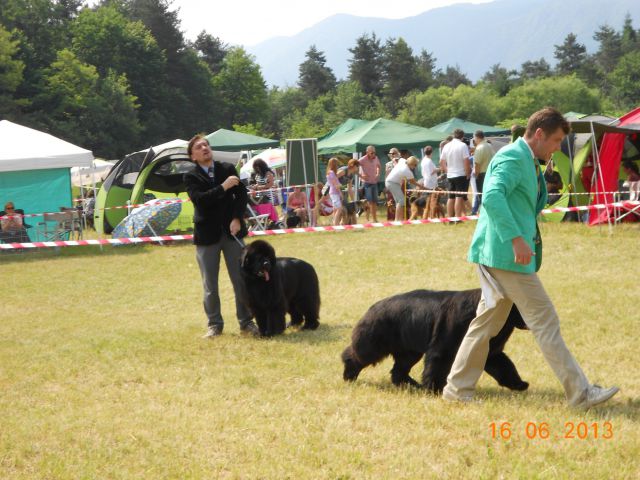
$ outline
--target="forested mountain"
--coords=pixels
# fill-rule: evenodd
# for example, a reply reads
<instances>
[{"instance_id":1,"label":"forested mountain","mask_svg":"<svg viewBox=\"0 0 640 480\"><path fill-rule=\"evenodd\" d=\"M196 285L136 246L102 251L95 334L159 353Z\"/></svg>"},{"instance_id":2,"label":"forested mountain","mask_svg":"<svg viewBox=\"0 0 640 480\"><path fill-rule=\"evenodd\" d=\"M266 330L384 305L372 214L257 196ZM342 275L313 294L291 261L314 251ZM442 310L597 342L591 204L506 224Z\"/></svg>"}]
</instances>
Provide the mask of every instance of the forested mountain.
<instances>
[{"instance_id":1,"label":"forested mountain","mask_svg":"<svg viewBox=\"0 0 640 480\"><path fill-rule=\"evenodd\" d=\"M269 65L240 46L227 45L213 32L202 31L193 42L183 37L180 12L172 7L172 0L101 0L88 6L81 0L0 0L0 117L50 133L92 150L98 157L117 158L132 151L177 138L187 139L196 133L228 128L278 139L315 137L323 135L348 118L374 119L381 117L429 127L455 116L478 123L507 126L523 122L534 111L548 104L565 112L604 113L617 116L640 104L640 32L630 0L565 0L500 0L486 5L462 5L435 10L404 21L384 21L385 29L376 29L376 21L365 19L367 27L359 30L350 23L353 17L337 16L283 44L270 46L278 71L289 72L286 86L269 86L265 80ZM343 55L338 63L329 48L341 48ZM289 48L302 49L298 58ZM417 39L428 39L416 47Z\"/></svg>"},{"instance_id":2,"label":"forested mountain","mask_svg":"<svg viewBox=\"0 0 640 480\"><path fill-rule=\"evenodd\" d=\"M492 64L498 64L508 69L518 68L524 61L544 58L553 65L554 45L560 44L569 33L574 33L580 43L584 44L590 53L598 47L592 33L600 26L606 24L614 27L622 24L627 12L635 23L640 23L640 2L636 0L498 0L485 4L460 4L434 9L413 17L398 19L367 18L365 10L358 16L340 14L330 17L292 37L277 37L247 48L248 52L254 55L268 84L283 86L296 84L298 73L297 67L304 59L305 52L309 45L314 45L325 54L328 64L339 80L348 77L349 49L363 33L375 33L379 38L402 37L414 51L426 50L434 54L438 69L456 65L473 81L478 80Z\"/></svg>"}]
</instances>

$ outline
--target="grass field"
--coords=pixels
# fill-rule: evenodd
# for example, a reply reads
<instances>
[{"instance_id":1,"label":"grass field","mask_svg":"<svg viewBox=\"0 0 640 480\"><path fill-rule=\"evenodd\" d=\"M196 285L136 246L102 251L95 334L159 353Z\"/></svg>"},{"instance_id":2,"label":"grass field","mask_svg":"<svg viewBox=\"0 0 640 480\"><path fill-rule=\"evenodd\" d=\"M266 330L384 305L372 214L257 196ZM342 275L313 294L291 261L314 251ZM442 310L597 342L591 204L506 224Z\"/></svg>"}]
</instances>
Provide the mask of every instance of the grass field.
<instances>
[{"instance_id":1,"label":"grass field","mask_svg":"<svg viewBox=\"0 0 640 480\"><path fill-rule=\"evenodd\" d=\"M83 247L0 255L1 298L0 319L0 479L152 479L165 478L312 479L537 478L628 479L640 477L640 381L638 367L640 231L637 225L616 227L615 232L572 224L543 224L545 255L541 276L559 311L564 338L592 382L621 386L621 393L604 406L585 412L568 409L560 386L528 332L516 331L505 349L531 387L521 395L501 388L484 374L476 395L482 402L466 405L451 404L417 390L393 388L389 378L390 360L364 371L354 384L343 383L340 353L349 341L351 329L370 305L385 296L417 288L461 289L478 287L474 268L464 260L474 224L405 226L354 232L288 235L268 238L279 254L301 257L315 266L321 281L321 326L316 332L291 332L268 340L241 337L232 310L232 296L225 270L221 272L223 311L226 321L224 335L214 340L200 339L205 330L199 275L193 245L113 247ZM418 364L412 374L419 379L423 365Z\"/></svg>"}]
</instances>

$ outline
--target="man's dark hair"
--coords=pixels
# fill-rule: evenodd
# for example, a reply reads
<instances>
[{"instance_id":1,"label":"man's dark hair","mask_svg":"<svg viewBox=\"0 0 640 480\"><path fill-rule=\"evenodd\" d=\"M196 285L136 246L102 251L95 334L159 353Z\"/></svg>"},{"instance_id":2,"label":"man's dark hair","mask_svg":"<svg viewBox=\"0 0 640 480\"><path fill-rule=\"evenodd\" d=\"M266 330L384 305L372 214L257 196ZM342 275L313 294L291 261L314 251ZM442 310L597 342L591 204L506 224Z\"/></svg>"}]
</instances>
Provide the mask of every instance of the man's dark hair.
<instances>
[{"instance_id":1,"label":"man's dark hair","mask_svg":"<svg viewBox=\"0 0 640 480\"><path fill-rule=\"evenodd\" d=\"M552 107L546 107L530 115L527 125L525 135L527 137L532 137L538 128L542 129L546 135L551 135L561 128L565 135L569 133L570 129L569 124L560 111Z\"/></svg>"},{"instance_id":2,"label":"man's dark hair","mask_svg":"<svg viewBox=\"0 0 640 480\"><path fill-rule=\"evenodd\" d=\"M460 140L464 137L464 131L461 129L458 128L453 131L453 136L456 138Z\"/></svg>"},{"instance_id":3,"label":"man's dark hair","mask_svg":"<svg viewBox=\"0 0 640 480\"><path fill-rule=\"evenodd\" d=\"M475 137L480 139L484 139L485 137L484 132L481 130L476 130L474 134Z\"/></svg>"},{"instance_id":4,"label":"man's dark hair","mask_svg":"<svg viewBox=\"0 0 640 480\"><path fill-rule=\"evenodd\" d=\"M424 154L427 155L431 155L433 151L433 148L429 145L424 148Z\"/></svg>"},{"instance_id":5,"label":"man's dark hair","mask_svg":"<svg viewBox=\"0 0 640 480\"><path fill-rule=\"evenodd\" d=\"M189 141L187 148L188 155L191 156L193 146L198 140L203 139L204 139L209 143L204 134L196 134L196 135L192 137Z\"/></svg>"}]
</instances>

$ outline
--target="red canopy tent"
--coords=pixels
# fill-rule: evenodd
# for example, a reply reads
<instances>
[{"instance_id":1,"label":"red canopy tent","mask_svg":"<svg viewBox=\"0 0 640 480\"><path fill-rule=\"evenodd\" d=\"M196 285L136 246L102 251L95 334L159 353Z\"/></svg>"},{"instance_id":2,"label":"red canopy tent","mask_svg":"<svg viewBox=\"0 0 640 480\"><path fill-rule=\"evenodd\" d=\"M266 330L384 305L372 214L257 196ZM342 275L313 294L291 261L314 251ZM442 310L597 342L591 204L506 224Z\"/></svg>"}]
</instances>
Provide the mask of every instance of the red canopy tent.
<instances>
[{"instance_id":1,"label":"red canopy tent","mask_svg":"<svg viewBox=\"0 0 640 480\"><path fill-rule=\"evenodd\" d=\"M599 170L595 186L593 204L609 204L614 201L612 193L606 192L617 192L620 167L625 141L628 133L605 133L602 142L599 152ZM637 108L621 117L614 125L618 127L627 127L640 125L640 108ZM613 211L606 209L601 210L592 210L589 217L589 224L592 225L609 222Z\"/></svg>"}]
</instances>

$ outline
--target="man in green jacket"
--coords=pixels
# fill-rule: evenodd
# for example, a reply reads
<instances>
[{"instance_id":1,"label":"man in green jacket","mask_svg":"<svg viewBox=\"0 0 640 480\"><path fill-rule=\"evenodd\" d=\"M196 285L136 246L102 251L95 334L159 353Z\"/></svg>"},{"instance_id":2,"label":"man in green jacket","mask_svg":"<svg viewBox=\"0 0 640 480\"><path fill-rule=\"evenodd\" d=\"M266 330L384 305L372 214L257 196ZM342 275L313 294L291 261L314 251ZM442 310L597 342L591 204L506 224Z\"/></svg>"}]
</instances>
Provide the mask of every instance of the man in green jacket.
<instances>
[{"instance_id":1,"label":"man in green jacket","mask_svg":"<svg viewBox=\"0 0 640 480\"><path fill-rule=\"evenodd\" d=\"M553 152L560 149L561 142L569 131L569 125L560 112L552 108L546 108L533 114L529 119L524 137L501 149L491 161L486 176L480 214L468 256L469 261L477 264L483 293L476 314L457 353L442 396L448 401L470 401L487 359L490 339L498 333L504 324L513 304L517 306L525 322L533 334L545 358L562 384L569 404L574 407L587 408L606 401L618 392L617 386L607 389L590 384L582 370L566 346L560 332L558 315L537 274L542 257L542 245L535 219L547 202L547 193L538 158L548 162Z\"/></svg>"}]
</instances>

